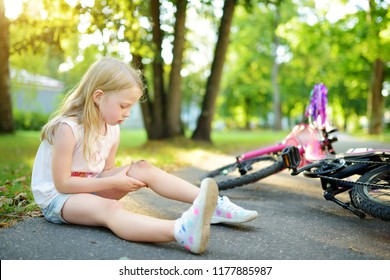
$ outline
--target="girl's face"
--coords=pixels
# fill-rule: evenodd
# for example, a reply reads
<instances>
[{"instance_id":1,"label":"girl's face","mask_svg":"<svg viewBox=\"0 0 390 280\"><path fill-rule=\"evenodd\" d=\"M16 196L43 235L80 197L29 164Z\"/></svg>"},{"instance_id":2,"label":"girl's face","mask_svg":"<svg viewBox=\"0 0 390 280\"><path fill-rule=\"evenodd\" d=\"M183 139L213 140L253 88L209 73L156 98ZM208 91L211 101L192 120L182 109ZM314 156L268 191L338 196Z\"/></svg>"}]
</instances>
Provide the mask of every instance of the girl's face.
<instances>
[{"instance_id":1,"label":"girl's face","mask_svg":"<svg viewBox=\"0 0 390 280\"><path fill-rule=\"evenodd\" d=\"M140 88L136 87L131 88L113 92L103 92L99 90L95 92L94 97L94 102L98 105L102 117L104 122L111 126L123 123L126 118L130 116L130 110L135 103L139 100L142 94Z\"/></svg>"}]
</instances>

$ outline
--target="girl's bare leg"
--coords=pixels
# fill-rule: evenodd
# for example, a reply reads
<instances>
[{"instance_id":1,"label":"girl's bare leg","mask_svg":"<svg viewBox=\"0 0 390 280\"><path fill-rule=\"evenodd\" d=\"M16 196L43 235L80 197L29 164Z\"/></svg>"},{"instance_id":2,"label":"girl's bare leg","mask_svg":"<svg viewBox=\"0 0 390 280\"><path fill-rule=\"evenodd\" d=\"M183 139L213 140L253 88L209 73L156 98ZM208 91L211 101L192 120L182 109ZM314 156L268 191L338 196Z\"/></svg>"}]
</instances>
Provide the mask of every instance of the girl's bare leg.
<instances>
[{"instance_id":1,"label":"girl's bare leg","mask_svg":"<svg viewBox=\"0 0 390 280\"><path fill-rule=\"evenodd\" d=\"M132 177L147 184L153 191L162 196L167 198L189 203L192 203L199 193L199 188L192 184L176 176L170 174L154 166L146 161L141 160L132 164L127 174ZM127 194L122 191L108 190L97 194L104 197L109 197L117 200ZM102 176L111 176L117 173L125 167L120 167L103 173Z\"/></svg>"},{"instance_id":2,"label":"girl's bare leg","mask_svg":"<svg viewBox=\"0 0 390 280\"><path fill-rule=\"evenodd\" d=\"M162 170L155 167L146 161L139 161L132 164L127 174L132 177L147 184L149 188L150 188L158 194L167 198L189 203L193 203L194 199L199 195L199 188L180 178L167 173ZM255 211L246 210L230 202L228 198L222 199L218 203L218 209L212 223L243 223L255 219L259 214ZM116 190L110 190L103 192L99 192L98 195L109 198L119 199L126 195L127 193ZM105 172L102 176L110 176L114 175L129 166L125 166Z\"/></svg>"},{"instance_id":3,"label":"girl's bare leg","mask_svg":"<svg viewBox=\"0 0 390 280\"><path fill-rule=\"evenodd\" d=\"M214 180L202 180L201 188L193 187L197 189L199 194L190 208L182 214L180 218L176 220L164 220L132 213L124 209L118 200L101 197L93 194L75 194L68 198L62 209L62 216L68 223L92 226L103 226L109 228L119 237L126 240L140 242L160 242L177 241L181 246L195 254L202 254L206 249L210 235L210 222L217 203L218 192L218 188ZM175 179L176 177L166 176L167 173L159 173L162 178L172 183L180 183L179 187L186 188L186 184L182 184L180 180ZM164 190L157 188L158 192L163 193L172 198L182 198L171 194L172 189Z\"/></svg>"},{"instance_id":4,"label":"girl's bare leg","mask_svg":"<svg viewBox=\"0 0 390 280\"><path fill-rule=\"evenodd\" d=\"M68 223L91 226L103 226L108 228L121 238L126 240L140 242L163 242L174 241L174 229L175 221L159 219L130 212L124 209L119 201L100 197L92 194L77 194L70 197L66 202L62 210L62 216Z\"/></svg>"},{"instance_id":5,"label":"girl's bare leg","mask_svg":"<svg viewBox=\"0 0 390 280\"><path fill-rule=\"evenodd\" d=\"M178 177L168 173L152 165L146 161L142 160L132 164L127 174L132 177L140 181L145 182L148 186L150 188L158 194L167 198L189 203L192 203L199 193L199 188L192 184Z\"/></svg>"}]
</instances>

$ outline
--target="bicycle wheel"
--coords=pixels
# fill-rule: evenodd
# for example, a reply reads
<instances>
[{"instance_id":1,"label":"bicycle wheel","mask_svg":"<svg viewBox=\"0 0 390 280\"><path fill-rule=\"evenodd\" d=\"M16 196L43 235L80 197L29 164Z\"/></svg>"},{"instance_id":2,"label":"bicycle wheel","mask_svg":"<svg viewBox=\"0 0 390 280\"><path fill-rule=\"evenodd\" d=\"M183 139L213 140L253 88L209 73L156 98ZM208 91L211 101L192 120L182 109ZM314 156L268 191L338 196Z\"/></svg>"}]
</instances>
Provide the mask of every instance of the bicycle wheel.
<instances>
[{"instance_id":1,"label":"bicycle wheel","mask_svg":"<svg viewBox=\"0 0 390 280\"><path fill-rule=\"evenodd\" d=\"M383 166L376 168L361 176L358 180L358 182L365 183L369 183L370 185L359 184L354 187L351 192L352 201L357 207L366 213L372 216L380 219L386 221L390 221L390 168L387 166Z\"/></svg>"},{"instance_id":2,"label":"bicycle wheel","mask_svg":"<svg viewBox=\"0 0 390 280\"><path fill-rule=\"evenodd\" d=\"M233 188L252 183L276 173L284 169L284 165L282 161L277 159L272 156L261 156L251 159L245 160L241 162L236 162L219 168L215 170L208 173L205 177L210 177L214 179L217 183L220 190L225 190Z\"/></svg>"}]
</instances>

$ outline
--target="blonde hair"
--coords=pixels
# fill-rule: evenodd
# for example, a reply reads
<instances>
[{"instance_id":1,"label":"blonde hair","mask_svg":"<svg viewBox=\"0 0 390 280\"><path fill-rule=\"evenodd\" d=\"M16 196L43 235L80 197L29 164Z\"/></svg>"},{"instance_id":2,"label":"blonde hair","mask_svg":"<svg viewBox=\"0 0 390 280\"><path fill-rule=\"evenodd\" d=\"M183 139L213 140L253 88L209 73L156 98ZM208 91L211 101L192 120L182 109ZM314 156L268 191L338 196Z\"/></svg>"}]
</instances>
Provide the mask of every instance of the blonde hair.
<instances>
[{"instance_id":1,"label":"blonde hair","mask_svg":"<svg viewBox=\"0 0 390 280\"><path fill-rule=\"evenodd\" d=\"M47 124L42 128L41 135L41 140L46 140L53 145L55 131L58 126L64 119L72 117L76 119L78 123L83 125L84 129L84 137L83 146L84 156L87 161L90 156L90 151L89 144L97 139L102 124L102 120L100 116L100 112L93 99L93 94L98 90L105 92L113 92L136 87L143 91L143 85L140 71L137 70L117 59L105 57L92 64L76 86L65 97L60 107L50 118Z\"/></svg>"}]
</instances>

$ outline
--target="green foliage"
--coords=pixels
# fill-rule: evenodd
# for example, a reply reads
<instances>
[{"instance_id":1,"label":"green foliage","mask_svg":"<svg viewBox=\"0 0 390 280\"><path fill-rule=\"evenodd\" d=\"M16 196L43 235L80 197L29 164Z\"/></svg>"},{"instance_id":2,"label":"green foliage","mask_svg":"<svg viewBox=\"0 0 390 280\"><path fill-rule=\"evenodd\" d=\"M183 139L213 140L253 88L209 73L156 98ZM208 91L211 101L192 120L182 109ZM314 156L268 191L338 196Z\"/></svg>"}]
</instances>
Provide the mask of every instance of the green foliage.
<instances>
[{"instance_id":1,"label":"green foliage","mask_svg":"<svg viewBox=\"0 0 390 280\"><path fill-rule=\"evenodd\" d=\"M277 31L283 51L280 55L278 80L282 96L282 115L289 119L290 126L301 119L308 101L309 92L316 83L324 83L329 89L329 106L331 119L337 120L337 125L348 130L348 124L358 124L361 117L367 115L367 100L371 79L371 70L373 57L381 57L384 61L388 61L389 48L388 29L389 14L384 1L371 1L376 3L372 12L361 9L355 13L347 15L335 22L330 22L322 11L316 9L313 1L271 1L266 7L271 7L277 2L281 5L281 23ZM272 54L272 20L275 10L266 8L262 0L256 5L251 5L250 9L237 8L231 36L232 39L227 60L222 94L219 101L219 118L229 121L229 126L248 127L247 123L254 119L261 119L256 123L265 124L266 117L272 110L272 88L271 84ZM371 16L371 22L378 22L371 27L366 20Z\"/></svg>"},{"instance_id":2,"label":"green foliage","mask_svg":"<svg viewBox=\"0 0 390 280\"><path fill-rule=\"evenodd\" d=\"M47 123L49 116L49 115L37 112L27 112L16 109L14 110L13 111L13 115L15 127L16 130L31 130L40 131L45 124Z\"/></svg>"},{"instance_id":3,"label":"green foliage","mask_svg":"<svg viewBox=\"0 0 390 280\"><path fill-rule=\"evenodd\" d=\"M50 76L57 79L58 69L59 65L64 61L64 44L70 36L70 34L74 34L77 30L78 16L74 16L71 12L70 6L63 0L52 1L44 0L36 0L34 1L25 1L22 14L15 20L11 21L10 28L11 39L10 46L11 57L10 61L13 68L26 70L32 73Z\"/></svg>"},{"instance_id":4,"label":"green foliage","mask_svg":"<svg viewBox=\"0 0 390 280\"><path fill-rule=\"evenodd\" d=\"M271 77L273 58L273 41L275 6L280 5L281 13L280 24L275 33L279 36L282 51L279 55L279 82L282 100L282 113L291 125L301 119L308 100L309 93L315 83L324 83L329 89L329 106L338 125L347 129L350 123L358 123L360 118L367 115L367 99L370 86L372 62L378 57L385 62L385 72L388 73L390 48L388 1L369 1L372 5L368 12L362 8L333 22L327 19L327 11L318 9L313 0L297 1L263 0L241 0L235 11L220 96L217 104L215 121L225 122L228 127L248 128L254 126L267 126L269 116L273 109ZM151 100L154 93L152 81L155 76L151 64L158 55L152 40L152 26L149 1L134 1L120 0L94 1L93 6L87 6L87 2L80 1L73 8L64 0L36 0L25 2L25 8L19 19L11 21L11 68L24 69L32 73L45 75L63 80L68 90L74 86L91 62L101 55L111 55L130 60L130 53L142 56ZM190 54L214 47L214 40L189 37L195 34L194 30L187 30L187 46L182 69L196 69L183 78L184 104L201 104L210 65L199 66ZM190 1L188 7L201 18L210 22L210 28L216 32L220 16L215 1L203 0L198 3ZM160 17L165 46L171 46L173 39L174 9L175 1L161 1ZM65 62L73 71L59 72L59 67ZM169 74L170 65L165 63L164 68ZM389 107L389 100L385 97L386 111ZM390 83L389 75L385 75L385 82ZM349 1L338 1L344 4ZM85 44L89 40L92 45Z\"/></svg>"},{"instance_id":5,"label":"green foliage","mask_svg":"<svg viewBox=\"0 0 390 280\"><path fill-rule=\"evenodd\" d=\"M271 82L270 81L272 64L271 55L271 48L272 36L270 22L271 24L271 15L268 10L260 7L250 9L251 13L247 10L239 6L236 10L233 24L225 74L224 78L222 95L219 100L219 114L218 119L224 120L229 120L226 124L230 127L248 128L253 119L265 119L267 114L272 108ZM253 29L258 26L258 30Z\"/></svg>"},{"instance_id":6,"label":"green foliage","mask_svg":"<svg viewBox=\"0 0 390 280\"><path fill-rule=\"evenodd\" d=\"M79 82L81 78L93 62L95 62L100 53L98 46L92 45L83 50L83 58L80 62L76 59L71 61L71 65L72 69L69 71L63 71L59 74L59 78L63 81L66 86L65 92L68 92L76 86ZM70 54L70 57L77 57L75 49L73 54Z\"/></svg>"}]
</instances>

